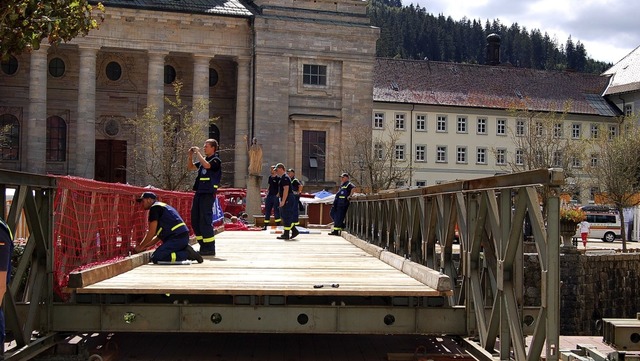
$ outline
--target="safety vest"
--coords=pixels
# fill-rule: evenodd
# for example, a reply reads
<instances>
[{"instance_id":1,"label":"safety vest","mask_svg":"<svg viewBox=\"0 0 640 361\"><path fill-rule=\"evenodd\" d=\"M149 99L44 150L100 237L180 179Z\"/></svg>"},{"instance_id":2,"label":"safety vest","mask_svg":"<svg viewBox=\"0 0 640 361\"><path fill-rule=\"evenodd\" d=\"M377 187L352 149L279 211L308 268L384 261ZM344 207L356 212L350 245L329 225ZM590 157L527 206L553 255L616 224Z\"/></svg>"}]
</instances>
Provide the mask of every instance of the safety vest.
<instances>
[{"instance_id":1,"label":"safety vest","mask_svg":"<svg viewBox=\"0 0 640 361\"><path fill-rule=\"evenodd\" d=\"M349 199L347 198L351 195L351 190L356 187L350 182L348 181L344 183L343 183L335 197L334 201L334 205L338 206L347 205L349 204Z\"/></svg>"},{"instance_id":2,"label":"safety vest","mask_svg":"<svg viewBox=\"0 0 640 361\"><path fill-rule=\"evenodd\" d=\"M183 220L175 209L167 204L162 202L156 202L150 207L163 207L164 209L160 218L158 221L158 228L156 232L156 235L159 239L164 240L169 239L171 236L180 234L186 232L188 232L188 228Z\"/></svg>"},{"instance_id":3,"label":"safety vest","mask_svg":"<svg viewBox=\"0 0 640 361\"><path fill-rule=\"evenodd\" d=\"M220 184L222 173L221 167L217 166L214 164L208 169L201 164L200 163L198 170L198 175L196 178L193 188L197 193L215 193ZM217 163L221 166L221 161L216 153L210 157L206 157L205 160L209 163ZM219 168L215 171L214 168Z\"/></svg>"}]
</instances>

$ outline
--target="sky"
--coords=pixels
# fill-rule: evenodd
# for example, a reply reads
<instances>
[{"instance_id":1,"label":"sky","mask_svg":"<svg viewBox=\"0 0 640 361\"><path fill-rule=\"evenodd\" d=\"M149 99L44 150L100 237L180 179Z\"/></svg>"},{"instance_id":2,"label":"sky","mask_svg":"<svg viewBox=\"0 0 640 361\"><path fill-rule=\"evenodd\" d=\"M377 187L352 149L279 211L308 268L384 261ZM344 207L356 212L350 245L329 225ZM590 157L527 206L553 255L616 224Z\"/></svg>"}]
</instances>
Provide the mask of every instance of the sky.
<instances>
[{"instance_id":1,"label":"sky","mask_svg":"<svg viewBox=\"0 0 640 361\"><path fill-rule=\"evenodd\" d=\"M614 64L640 45L640 28L637 23L640 12L640 1L636 0L402 0L403 5L415 4L425 8L428 14L450 16L455 20L459 20L466 16L470 20L481 20L483 26L487 20L499 19L502 24L506 26L516 23L528 30L537 29L555 39L563 48L570 34L575 45L579 40L585 47L588 56L596 60L610 62Z\"/></svg>"}]
</instances>

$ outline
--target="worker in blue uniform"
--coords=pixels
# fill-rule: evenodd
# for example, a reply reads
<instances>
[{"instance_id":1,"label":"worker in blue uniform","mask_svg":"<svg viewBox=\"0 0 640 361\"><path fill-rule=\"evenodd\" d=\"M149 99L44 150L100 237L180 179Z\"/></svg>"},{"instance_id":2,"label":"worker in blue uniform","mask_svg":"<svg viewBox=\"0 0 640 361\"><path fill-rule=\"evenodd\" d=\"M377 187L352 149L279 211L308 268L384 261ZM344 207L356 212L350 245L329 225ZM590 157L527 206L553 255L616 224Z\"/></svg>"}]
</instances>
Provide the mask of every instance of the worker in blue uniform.
<instances>
[{"instance_id":1,"label":"worker in blue uniform","mask_svg":"<svg viewBox=\"0 0 640 361\"><path fill-rule=\"evenodd\" d=\"M291 180L291 188L290 188L296 199L295 201L296 207L295 217L294 221L295 225L299 225L299 212L301 211L300 194L302 191L303 186L301 182L296 178L294 169L290 168L287 172L288 175Z\"/></svg>"},{"instance_id":2,"label":"worker in blue uniform","mask_svg":"<svg viewBox=\"0 0 640 361\"><path fill-rule=\"evenodd\" d=\"M280 179L279 185L280 213L284 230L282 235L276 238L281 239L288 240L296 237L299 233L295 225L295 221L297 209L297 204L295 196L291 190L291 180L286 173L284 165L281 163L276 164L276 171Z\"/></svg>"},{"instance_id":3,"label":"worker in blue uniform","mask_svg":"<svg viewBox=\"0 0 640 361\"><path fill-rule=\"evenodd\" d=\"M184 221L175 209L169 205L165 203L157 201L157 197L155 193L151 192L144 192L136 201L141 203L144 210L149 210L148 220L149 224L147 232L144 238L135 248L135 252L142 252L154 246L160 241L163 243L155 250L151 256L151 261L154 263L162 262L177 263L187 260L194 260L199 263L203 263L203 258L189 244L189 231Z\"/></svg>"},{"instance_id":4,"label":"worker in blue uniform","mask_svg":"<svg viewBox=\"0 0 640 361\"><path fill-rule=\"evenodd\" d=\"M11 275L11 258L13 251L13 236L9 227L4 220L0 218L0 305L3 304L4 297L7 290ZM3 308L0 308L0 359L4 359L5 324L5 320Z\"/></svg>"},{"instance_id":5,"label":"worker in blue uniform","mask_svg":"<svg viewBox=\"0 0 640 361\"><path fill-rule=\"evenodd\" d=\"M189 149L189 156L187 166L189 170L199 170L194 183L193 189L195 193L193 200L191 212L191 225L200 246L200 254L216 256L215 239L215 232L213 226L213 207L218 187L219 187L222 175L221 162L217 152L218 148L218 142L213 139L207 139L204 143L203 150L204 154L202 154L200 148L195 146ZM194 155L196 158L194 163Z\"/></svg>"},{"instance_id":6,"label":"worker in blue uniform","mask_svg":"<svg viewBox=\"0 0 640 361\"><path fill-rule=\"evenodd\" d=\"M334 223L333 230L328 234L331 235L340 236L342 231L345 227L345 220L352 191L355 187L350 181L349 173L341 173L341 185L335 197L332 207L330 211L330 215Z\"/></svg>"},{"instance_id":7,"label":"worker in blue uniform","mask_svg":"<svg viewBox=\"0 0 640 361\"><path fill-rule=\"evenodd\" d=\"M276 225L279 225L281 221L278 195L279 191L279 178L276 172L276 165L272 165L270 171L270 175L268 179L268 186L267 193L265 199L265 216L264 221L265 223L262 229L266 230L268 225L270 221L272 210L274 214L274 221Z\"/></svg>"}]
</instances>

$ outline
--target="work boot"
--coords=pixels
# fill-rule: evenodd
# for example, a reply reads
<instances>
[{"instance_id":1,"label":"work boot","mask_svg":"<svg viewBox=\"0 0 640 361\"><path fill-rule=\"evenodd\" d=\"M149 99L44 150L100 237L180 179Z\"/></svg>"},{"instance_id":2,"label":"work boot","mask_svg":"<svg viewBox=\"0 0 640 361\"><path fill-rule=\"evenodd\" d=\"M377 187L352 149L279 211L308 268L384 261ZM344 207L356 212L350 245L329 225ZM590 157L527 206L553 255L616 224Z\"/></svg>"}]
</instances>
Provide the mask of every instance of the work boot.
<instances>
[{"instance_id":1,"label":"work boot","mask_svg":"<svg viewBox=\"0 0 640 361\"><path fill-rule=\"evenodd\" d=\"M292 229L292 234L290 238L292 239L296 237L297 235L298 237L299 232L300 231L298 231L296 226L295 225Z\"/></svg>"},{"instance_id":2,"label":"work boot","mask_svg":"<svg viewBox=\"0 0 640 361\"><path fill-rule=\"evenodd\" d=\"M207 243L205 248L201 246L199 254L203 256L216 256L215 243L211 244Z\"/></svg>"},{"instance_id":3,"label":"work boot","mask_svg":"<svg viewBox=\"0 0 640 361\"><path fill-rule=\"evenodd\" d=\"M263 227L260 229L264 230L267 230L268 228L268 223L264 223Z\"/></svg>"},{"instance_id":4,"label":"work boot","mask_svg":"<svg viewBox=\"0 0 640 361\"><path fill-rule=\"evenodd\" d=\"M203 257L190 246L192 245L187 245L185 249L185 250L187 253L187 259L189 260L196 261L199 263L203 263Z\"/></svg>"},{"instance_id":5,"label":"work boot","mask_svg":"<svg viewBox=\"0 0 640 361\"><path fill-rule=\"evenodd\" d=\"M277 237L277 239L289 240L290 239L289 234L289 230L285 230L282 235Z\"/></svg>"},{"instance_id":6,"label":"work boot","mask_svg":"<svg viewBox=\"0 0 640 361\"><path fill-rule=\"evenodd\" d=\"M327 234L329 235L336 236L340 236L340 231L335 229L331 232Z\"/></svg>"}]
</instances>

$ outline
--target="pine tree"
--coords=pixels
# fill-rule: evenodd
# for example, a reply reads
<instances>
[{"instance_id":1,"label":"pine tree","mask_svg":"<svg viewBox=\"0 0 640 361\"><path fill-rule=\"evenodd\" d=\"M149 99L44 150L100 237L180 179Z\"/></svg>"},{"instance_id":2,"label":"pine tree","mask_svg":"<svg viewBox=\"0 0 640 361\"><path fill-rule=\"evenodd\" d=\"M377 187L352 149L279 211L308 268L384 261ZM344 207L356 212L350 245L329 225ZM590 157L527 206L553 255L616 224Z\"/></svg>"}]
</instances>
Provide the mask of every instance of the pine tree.
<instances>
[{"instance_id":1,"label":"pine tree","mask_svg":"<svg viewBox=\"0 0 640 361\"><path fill-rule=\"evenodd\" d=\"M485 20L473 19L464 18L455 22L451 17L444 14L435 15L427 12L427 9L416 5L403 6L399 0L372 0L369 4L368 14L372 25L380 28L380 35L375 52L378 57L385 57L481 64L485 64L486 50L486 39L489 34L495 33L501 36L501 61L515 66L545 70L560 70L569 69L582 72L600 73L612 65L589 58L581 41L574 43L570 36L564 46L559 46L557 41L538 29L527 30L516 23L509 26L502 24L499 19Z\"/></svg>"}]
</instances>

